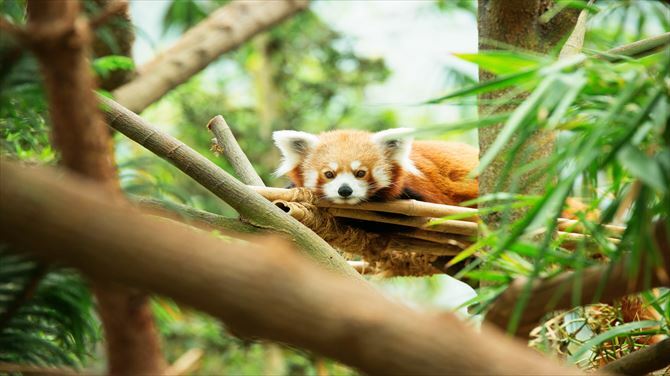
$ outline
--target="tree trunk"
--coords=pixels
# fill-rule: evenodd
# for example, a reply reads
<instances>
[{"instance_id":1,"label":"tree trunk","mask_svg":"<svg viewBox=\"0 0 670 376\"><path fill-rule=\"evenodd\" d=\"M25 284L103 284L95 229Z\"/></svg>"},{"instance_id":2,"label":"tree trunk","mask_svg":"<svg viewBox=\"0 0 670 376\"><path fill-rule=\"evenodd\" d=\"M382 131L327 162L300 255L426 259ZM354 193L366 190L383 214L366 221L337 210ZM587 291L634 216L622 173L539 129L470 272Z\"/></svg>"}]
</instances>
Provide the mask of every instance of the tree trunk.
<instances>
[{"instance_id":1,"label":"tree trunk","mask_svg":"<svg viewBox=\"0 0 670 376\"><path fill-rule=\"evenodd\" d=\"M90 72L89 59L92 33L86 20L80 18L80 3L75 0L51 1L30 0L28 4L30 38L29 44L38 60L45 80L45 87L48 98L53 140L61 156L61 164L83 176L103 183L106 194L117 201L122 200L114 166L112 140L106 125L97 108L96 98L92 93L94 82ZM156 329L146 295L112 284L93 281L93 286L105 332L110 374L135 374L160 373L164 366Z\"/></svg>"},{"instance_id":2,"label":"tree trunk","mask_svg":"<svg viewBox=\"0 0 670 376\"><path fill-rule=\"evenodd\" d=\"M547 23L541 23L540 16L554 5L554 0L479 0L478 14L479 50L496 49L500 43L522 49L541 53L545 53L555 47L557 42L574 26L578 16L578 10L567 7ZM501 191L512 191L530 195L543 193L546 179L537 179L537 171L531 171L521 176L519 181L513 182L508 180L499 184L500 173L505 160L498 155L479 177L479 192L480 196ZM530 162L540 160L550 155L553 150L556 136L554 132L537 132L516 154L512 169L523 167ZM480 157L486 153L501 131L503 124L488 127L479 128L479 139ZM501 90L480 95L480 99L487 100L500 99L510 94L510 90ZM482 218L487 225L495 228L500 218L496 212ZM497 108L494 112L507 112L515 110L516 104L507 104ZM480 70L479 75L480 83L494 78L493 74ZM484 104L480 104L479 111L481 115L489 113L493 108ZM513 137L499 155L503 155L517 140ZM522 98L526 96L521 94L516 98ZM522 213L518 212L517 217Z\"/></svg>"}]
</instances>

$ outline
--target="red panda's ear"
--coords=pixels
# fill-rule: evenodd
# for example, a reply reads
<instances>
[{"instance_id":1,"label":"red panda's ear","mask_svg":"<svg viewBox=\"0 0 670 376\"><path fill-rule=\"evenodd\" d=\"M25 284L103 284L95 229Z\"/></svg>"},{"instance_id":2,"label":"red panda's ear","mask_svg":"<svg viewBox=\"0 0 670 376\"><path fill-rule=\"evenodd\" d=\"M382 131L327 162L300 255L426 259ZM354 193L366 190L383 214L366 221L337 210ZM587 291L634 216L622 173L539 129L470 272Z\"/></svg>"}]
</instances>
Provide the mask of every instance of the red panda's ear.
<instances>
[{"instance_id":1,"label":"red panda's ear","mask_svg":"<svg viewBox=\"0 0 670 376\"><path fill-rule=\"evenodd\" d=\"M279 167L275 172L275 176L282 176L295 168L303 161L305 157L319 142L318 136L306 132L287 130L273 132L273 139L275 144L281 151L283 158Z\"/></svg>"},{"instance_id":2,"label":"red panda's ear","mask_svg":"<svg viewBox=\"0 0 670 376\"><path fill-rule=\"evenodd\" d=\"M398 128L377 132L372 135L372 140L379 145L388 157L399 164L404 170L415 175L421 175L421 173L416 167L410 157L412 146L414 129L409 128Z\"/></svg>"}]
</instances>

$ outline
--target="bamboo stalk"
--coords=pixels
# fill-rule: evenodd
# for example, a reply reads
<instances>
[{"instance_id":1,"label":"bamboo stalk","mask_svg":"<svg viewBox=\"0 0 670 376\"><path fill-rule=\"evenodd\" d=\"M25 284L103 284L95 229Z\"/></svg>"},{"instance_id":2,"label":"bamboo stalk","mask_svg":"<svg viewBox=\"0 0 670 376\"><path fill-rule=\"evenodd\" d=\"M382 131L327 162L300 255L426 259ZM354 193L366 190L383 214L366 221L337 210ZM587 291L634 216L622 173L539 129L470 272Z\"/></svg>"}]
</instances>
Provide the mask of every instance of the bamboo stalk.
<instances>
[{"instance_id":1,"label":"bamboo stalk","mask_svg":"<svg viewBox=\"0 0 670 376\"><path fill-rule=\"evenodd\" d=\"M267 230L239 221L238 219L226 217L216 214L196 209L186 205L160 200L148 197L132 196L129 198L142 208L148 209L162 216L182 222L186 222L192 225L208 230L221 230L240 233L261 233Z\"/></svg>"},{"instance_id":2,"label":"bamboo stalk","mask_svg":"<svg viewBox=\"0 0 670 376\"><path fill-rule=\"evenodd\" d=\"M245 219L256 226L286 233L300 246L300 250L330 269L360 279L359 274L352 270L335 250L321 238L307 228L290 217L255 192L248 186L240 182L215 164L186 145L158 128L149 124L143 119L109 98L98 96L108 122L109 126L115 129L175 166L230 205Z\"/></svg>"},{"instance_id":3,"label":"bamboo stalk","mask_svg":"<svg viewBox=\"0 0 670 376\"><path fill-rule=\"evenodd\" d=\"M579 242L592 237L584 234L558 231L557 235L563 240L562 243L573 243ZM620 239L608 237L607 236L606 240L613 244L620 244Z\"/></svg>"},{"instance_id":4,"label":"bamboo stalk","mask_svg":"<svg viewBox=\"0 0 670 376\"><path fill-rule=\"evenodd\" d=\"M364 256L370 252L391 252L396 251L406 253L424 254L441 256L458 254L462 249L457 245L435 242L430 240L418 239L410 237L400 236L402 234L385 235L383 227L378 235L389 240L385 242L378 242L372 239L378 239L373 232L364 231L366 230L350 228L356 232L347 232L348 225L340 224L336 227L330 228L325 224L326 218L332 214L318 209L311 205L304 205L300 203L277 200L274 204L296 219L309 226L315 226L314 231L335 246L348 253L359 254ZM320 214L326 216L319 217Z\"/></svg>"},{"instance_id":5,"label":"bamboo stalk","mask_svg":"<svg viewBox=\"0 0 670 376\"><path fill-rule=\"evenodd\" d=\"M385 223L420 228L426 230L453 234L477 236L477 224L472 222L452 220L442 221L438 224L430 225L434 218L424 217L396 217L388 216L371 211L335 208L327 208L328 212L335 217L339 217Z\"/></svg>"},{"instance_id":6,"label":"bamboo stalk","mask_svg":"<svg viewBox=\"0 0 670 376\"><path fill-rule=\"evenodd\" d=\"M328 208L332 210L367 211L400 214L410 217L426 217L439 218L452 215L472 213L471 217L463 218L455 222L474 222L478 221L476 209L411 200L399 200L387 202L368 202L355 205L336 204L323 200L317 200L315 204L319 207ZM302 188L287 189L264 187L251 187L262 196L271 201L279 200L290 201L313 202L315 197L309 190ZM579 221L565 218L558 218L558 226L560 230L573 233L582 233L586 232ZM621 236L626 228L622 226L604 224L600 225L612 236ZM410 224L416 222L402 223L371 219L373 221L405 225L412 227L421 227L422 225ZM357 219L366 219L357 217L347 217ZM475 235L468 232L466 235Z\"/></svg>"},{"instance_id":7,"label":"bamboo stalk","mask_svg":"<svg viewBox=\"0 0 670 376\"><path fill-rule=\"evenodd\" d=\"M463 250L457 246L446 244L441 244L430 241L397 236L392 236L385 251L393 251L410 253L443 256L455 256Z\"/></svg>"},{"instance_id":8,"label":"bamboo stalk","mask_svg":"<svg viewBox=\"0 0 670 376\"><path fill-rule=\"evenodd\" d=\"M569 219L563 218L558 218L558 226L559 230L572 233L579 233L583 234L585 231L584 227L576 220ZM600 225L612 236L620 236L625 232L625 227L621 226L613 225Z\"/></svg>"},{"instance_id":9,"label":"bamboo stalk","mask_svg":"<svg viewBox=\"0 0 670 376\"><path fill-rule=\"evenodd\" d=\"M664 48L668 47L670 44L670 31L662 34L617 47L595 56L613 62L617 62L623 59L619 56L627 56L633 58L640 58L655 53Z\"/></svg>"},{"instance_id":10,"label":"bamboo stalk","mask_svg":"<svg viewBox=\"0 0 670 376\"><path fill-rule=\"evenodd\" d=\"M400 214L413 217L431 217L440 218L454 215L469 214L470 216L459 219L463 221L476 222L478 219L476 214L478 210L471 208L425 202L411 199L409 200L400 200L385 202L367 202L356 204L355 209ZM315 204L319 207L345 209L351 209L352 205L342 204L337 204L324 200L320 200Z\"/></svg>"},{"instance_id":11,"label":"bamboo stalk","mask_svg":"<svg viewBox=\"0 0 670 376\"><path fill-rule=\"evenodd\" d=\"M288 189L264 187L253 187L251 188L267 199L271 201L281 200L286 201L293 201L314 202L316 206L328 208L365 210L401 214L408 216L423 217L444 217L459 214L472 214L472 216L461 219L465 221L477 222L476 209L411 200L399 200L387 202L366 202L358 204L354 206L345 204L337 204L324 200L316 200L312 192L304 188L296 188Z\"/></svg>"},{"instance_id":12,"label":"bamboo stalk","mask_svg":"<svg viewBox=\"0 0 670 376\"><path fill-rule=\"evenodd\" d=\"M199 348L192 348L183 354L171 365L166 369L165 373L166 375L175 376L188 375L199 369L201 364L202 358L204 354L203 350Z\"/></svg>"},{"instance_id":13,"label":"bamboo stalk","mask_svg":"<svg viewBox=\"0 0 670 376\"><path fill-rule=\"evenodd\" d=\"M309 190L305 188L293 188L289 189L269 187L257 187L255 186L250 188L255 191L268 200L273 202L276 201L291 201L311 203L315 200L314 194Z\"/></svg>"},{"instance_id":14,"label":"bamboo stalk","mask_svg":"<svg viewBox=\"0 0 670 376\"><path fill-rule=\"evenodd\" d=\"M266 186L255 170L245 153L243 152L230 128L225 120L220 114L211 119L207 126L210 131L215 135L216 145L216 151L221 153L231 165L242 182L248 185L255 186Z\"/></svg>"},{"instance_id":15,"label":"bamboo stalk","mask_svg":"<svg viewBox=\"0 0 670 376\"><path fill-rule=\"evenodd\" d=\"M565 58L580 53L583 47L585 34L586 30L586 26L588 14L588 8L584 8L580 13L577 20L574 28L572 32L565 43L559 54L559 59ZM590 0L587 6L591 6L595 0Z\"/></svg>"},{"instance_id":16,"label":"bamboo stalk","mask_svg":"<svg viewBox=\"0 0 670 376\"><path fill-rule=\"evenodd\" d=\"M472 244L472 237L464 235L450 234L446 234L437 232L418 229L412 229L405 231L401 231L395 234L398 236L419 239L429 241L441 244L447 244L459 247L459 248L464 249Z\"/></svg>"}]
</instances>

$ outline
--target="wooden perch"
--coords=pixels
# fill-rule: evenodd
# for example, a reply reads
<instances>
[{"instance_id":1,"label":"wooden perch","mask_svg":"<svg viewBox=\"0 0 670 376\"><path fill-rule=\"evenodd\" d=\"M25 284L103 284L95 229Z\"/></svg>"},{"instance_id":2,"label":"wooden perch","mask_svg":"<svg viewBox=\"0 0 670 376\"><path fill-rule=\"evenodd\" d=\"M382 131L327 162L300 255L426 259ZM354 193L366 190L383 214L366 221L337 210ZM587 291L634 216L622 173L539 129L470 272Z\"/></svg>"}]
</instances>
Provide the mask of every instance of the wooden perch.
<instances>
[{"instance_id":1,"label":"wooden perch","mask_svg":"<svg viewBox=\"0 0 670 376\"><path fill-rule=\"evenodd\" d=\"M331 246L313 232L292 218L286 215L278 208L250 188L186 145L163 131L145 122L142 118L110 99L98 96L110 126L175 166L230 205L246 220L259 227L286 233L298 244L301 250L328 268L351 276L360 277Z\"/></svg>"},{"instance_id":2,"label":"wooden perch","mask_svg":"<svg viewBox=\"0 0 670 376\"><path fill-rule=\"evenodd\" d=\"M368 202L360 203L355 206L356 209L401 214L406 216L427 217L432 217L439 218L458 214L463 215L471 214L472 215L461 220L476 222L476 209L448 205L444 205L414 200L398 200L389 202ZM317 200L309 190L302 188L285 189L279 188L262 188L254 187L253 189L269 200L274 202L275 200L306 202L313 203L320 207L349 209L353 206L344 204L335 204L326 200Z\"/></svg>"},{"instance_id":3,"label":"wooden perch","mask_svg":"<svg viewBox=\"0 0 670 376\"><path fill-rule=\"evenodd\" d=\"M318 207L351 210L356 210L400 214L410 217L424 217L439 218L454 215L472 215L453 222L446 222L459 224L463 221L474 222L478 221L476 209L411 200L400 200L388 202L371 202L361 203L354 206L345 204L335 204L325 200L317 200L313 193L304 188L287 189L266 187L253 187L254 190L270 201L282 200L282 201L305 202L313 203ZM585 230L579 221L563 218L559 218L558 223L559 229L565 232L578 233L584 233ZM610 236L621 236L625 230L624 226L608 225L600 225ZM412 227L420 227L426 224L424 222L410 222L418 225L407 224ZM472 225L463 225L467 227Z\"/></svg>"},{"instance_id":4,"label":"wooden perch","mask_svg":"<svg viewBox=\"0 0 670 376\"><path fill-rule=\"evenodd\" d=\"M117 101L134 112L139 113L177 86L185 82L223 54L236 48L256 35L307 7L308 0L238 1L230 2L184 33L180 39L149 62L138 68L138 76L112 92Z\"/></svg>"},{"instance_id":5,"label":"wooden perch","mask_svg":"<svg viewBox=\"0 0 670 376\"><path fill-rule=\"evenodd\" d=\"M242 182L248 185L264 187L264 183L245 154L240 147L225 119L220 114L209 121L207 128L215 135L216 145L215 144L216 151L222 153L226 159L231 165Z\"/></svg>"},{"instance_id":6,"label":"wooden perch","mask_svg":"<svg viewBox=\"0 0 670 376\"><path fill-rule=\"evenodd\" d=\"M265 338L304 348L340 361L369 374L501 374L570 375L581 374L577 369L561 366L484 324L480 334L451 314L427 314L389 300L358 278L350 278L318 268L275 238L257 245L225 242L184 225L139 215L136 210L116 205L95 184L45 168L28 169L15 163L0 162L3 177L0 181L0 197L10 197L0 201L0 238L23 249L31 249L37 257L56 261L79 268L84 273L164 295L219 318L233 331L245 336Z\"/></svg>"},{"instance_id":7,"label":"wooden perch","mask_svg":"<svg viewBox=\"0 0 670 376\"><path fill-rule=\"evenodd\" d=\"M534 281L527 304L522 315L515 335L523 338L527 338L531 330L537 326L543 316L551 311L569 309L575 306L572 293L578 286L581 290L581 299L577 305L594 303L598 302L609 303L618 298L654 287L670 286L670 248L665 224L659 223L656 227L655 240L658 245L662 262L651 276L640 273L636 276L631 276L629 257L612 265L604 265L587 268L580 274L573 272L567 272L550 279L542 279ZM493 304L486 316L487 321L503 329L507 326L518 300L523 292L527 282L525 279L519 279L512 284ZM647 277L652 285L647 284ZM654 259L648 256L646 260Z\"/></svg>"},{"instance_id":8,"label":"wooden perch","mask_svg":"<svg viewBox=\"0 0 670 376\"><path fill-rule=\"evenodd\" d=\"M582 225L579 221L570 219L560 218L558 220L558 226L559 230L566 232L575 233L585 233L586 231ZM603 228L608 235L620 237L625 231L625 227L616 225L599 225Z\"/></svg>"},{"instance_id":9,"label":"wooden perch","mask_svg":"<svg viewBox=\"0 0 670 376\"><path fill-rule=\"evenodd\" d=\"M432 265L438 256L454 255L460 252L460 248L452 245L435 243L423 240L405 238L382 233L369 232L341 222L327 211L320 210L313 205L299 202L275 201L274 204L293 217L313 230L326 241L343 252L362 256L375 270L384 271L389 276L410 275L414 276L429 275L441 272Z\"/></svg>"},{"instance_id":10,"label":"wooden perch","mask_svg":"<svg viewBox=\"0 0 670 376\"><path fill-rule=\"evenodd\" d=\"M431 224L435 218L419 217L410 217L388 216L370 211L353 209L329 208L328 212L336 217L365 220L368 221L392 224L404 226L420 228L429 231L434 231L460 235L477 236L477 224L472 222L452 220L441 221L436 224Z\"/></svg>"}]
</instances>

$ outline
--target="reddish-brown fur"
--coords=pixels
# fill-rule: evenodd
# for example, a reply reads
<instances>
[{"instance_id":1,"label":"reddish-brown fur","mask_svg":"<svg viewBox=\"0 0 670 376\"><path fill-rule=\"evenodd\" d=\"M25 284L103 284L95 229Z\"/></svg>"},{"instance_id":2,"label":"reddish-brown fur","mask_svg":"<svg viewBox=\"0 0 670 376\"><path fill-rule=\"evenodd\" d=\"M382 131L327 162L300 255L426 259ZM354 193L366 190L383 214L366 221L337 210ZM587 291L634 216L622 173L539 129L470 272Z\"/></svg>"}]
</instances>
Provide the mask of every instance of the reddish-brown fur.
<instances>
[{"instance_id":1,"label":"reddish-brown fur","mask_svg":"<svg viewBox=\"0 0 670 376\"><path fill-rule=\"evenodd\" d=\"M467 176L478 165L478 153L477 149L466 144L440 141L414 141L410 158L423 175L417 176L404 171L396 165L393 181L398 184L378 193L379 197L384 200L393 199L399 197L405 189L409 189L422 197L424 201L443 204L456 205L476 198L478 194L478 187L477 180Z\"/></svg>"}]
</instances>

